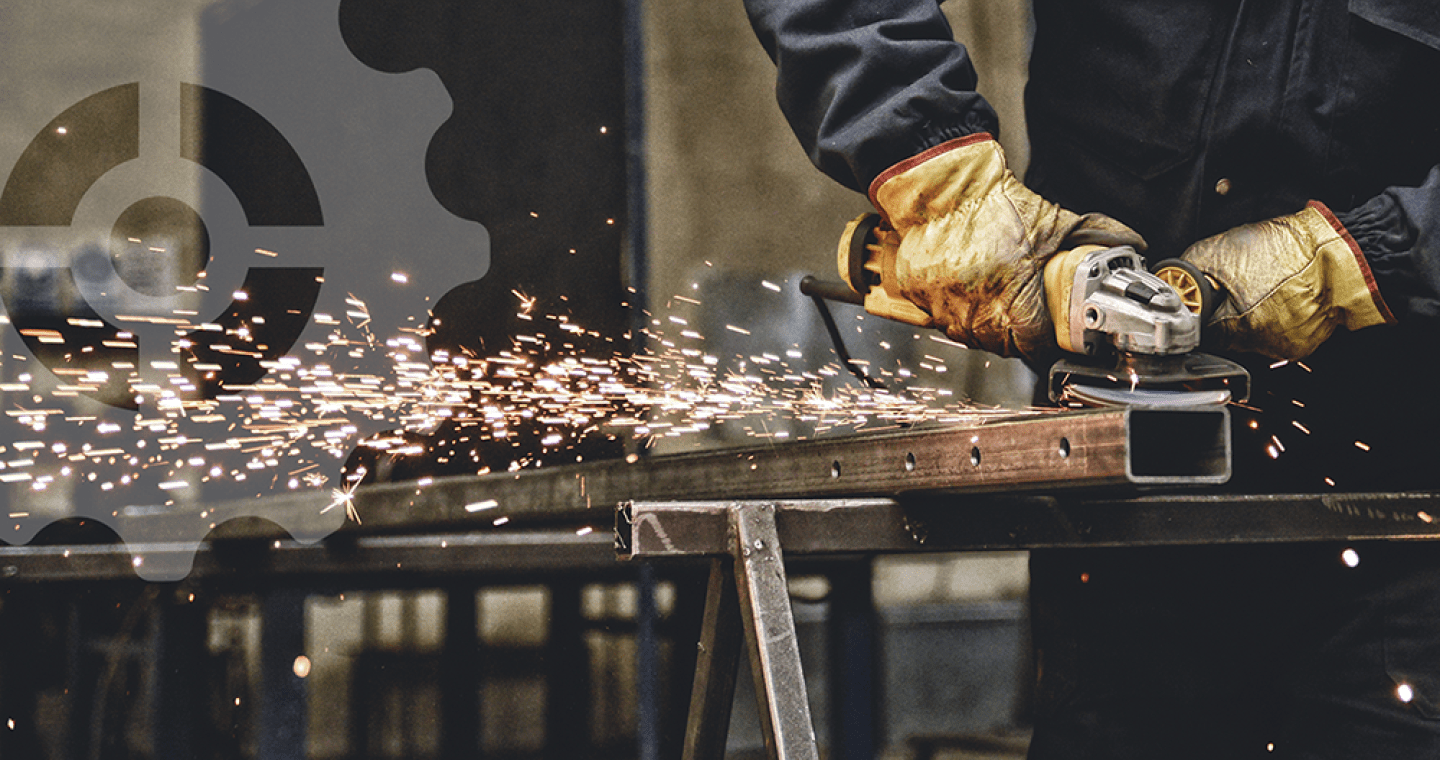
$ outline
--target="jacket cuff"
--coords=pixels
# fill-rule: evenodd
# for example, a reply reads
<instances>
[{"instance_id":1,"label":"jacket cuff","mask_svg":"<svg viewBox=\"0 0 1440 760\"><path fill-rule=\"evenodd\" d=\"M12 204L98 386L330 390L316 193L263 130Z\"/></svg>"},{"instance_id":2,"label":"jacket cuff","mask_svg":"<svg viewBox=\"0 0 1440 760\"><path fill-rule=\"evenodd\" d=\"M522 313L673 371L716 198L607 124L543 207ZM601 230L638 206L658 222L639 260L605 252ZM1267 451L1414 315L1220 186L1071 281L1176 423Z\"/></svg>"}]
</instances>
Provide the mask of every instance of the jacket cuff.
<instances>
[{"instance_id":1,"label":"jacket cuff","mask_svg":"<svg viewBox=\"0 0 1440 760\"><path fill-rule=\"evenodd\" d=\"M959 120L934 121L928 120L921 123L916 127L912 136L911 153L919 153L952 140L986 132L998 138L999 126L990 108L981 109L977 108L972 110Z\"/></svg>"},{"instance_id":2,"label":"jacket cuff","mask_svg":"<svg viewBox=\"0 0 1440 760\"><path fill-rule=\"evenodd\" d=\"M1404 218L1404 214L1389 194L1381 194L1349 211L1332 214L1336 224L1341 226L1359 251L1378 291L1398 300L1397 304L1404 307L1418 296L1417 283L1421 279L1414 260L1416 237ZM1388 307L1385 312L1392 322L1396 319Z\"/></svg>"}]
</instances>

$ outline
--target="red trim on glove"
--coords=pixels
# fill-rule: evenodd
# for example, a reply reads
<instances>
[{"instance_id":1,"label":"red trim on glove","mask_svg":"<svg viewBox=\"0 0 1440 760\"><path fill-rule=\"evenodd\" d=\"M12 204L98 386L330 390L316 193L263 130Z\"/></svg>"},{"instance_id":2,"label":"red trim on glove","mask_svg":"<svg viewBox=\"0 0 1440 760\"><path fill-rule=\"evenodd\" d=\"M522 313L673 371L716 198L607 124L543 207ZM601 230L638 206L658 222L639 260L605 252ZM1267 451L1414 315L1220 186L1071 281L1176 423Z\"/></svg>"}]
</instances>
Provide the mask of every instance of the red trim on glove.
<instances>
[{"instance_id":1,"label":"red trim on glove","mask_svg":"<svg viewBox=\"0 0 1440 760\"><path fill-rule=\"evenodd\" d=\"M980 132L953 139L932 147L892 166L874 179L869 187L868 196L872 204L884 216L885 212L876 201L877 192L884 183L895 176L946 152L973 144L995 140L989 132Z\"/></svg>"},{"instance_id":2,"label":"red trim on glove","mask_svg":"<svg viewBox=\"0 0 1440 760\"><path fill-rule=\"evenodd\" d=\"M1389 308L1381 294L1367 260L1356 241L1344 226L1325 204L1316 200L1310 200L1307 206L1319 211L1336 232L1345 240L1363 274L1364 279L1375 303L1382 317L1387 324L1394 324L1398 321Z\"/></svg>"}]
</instances>

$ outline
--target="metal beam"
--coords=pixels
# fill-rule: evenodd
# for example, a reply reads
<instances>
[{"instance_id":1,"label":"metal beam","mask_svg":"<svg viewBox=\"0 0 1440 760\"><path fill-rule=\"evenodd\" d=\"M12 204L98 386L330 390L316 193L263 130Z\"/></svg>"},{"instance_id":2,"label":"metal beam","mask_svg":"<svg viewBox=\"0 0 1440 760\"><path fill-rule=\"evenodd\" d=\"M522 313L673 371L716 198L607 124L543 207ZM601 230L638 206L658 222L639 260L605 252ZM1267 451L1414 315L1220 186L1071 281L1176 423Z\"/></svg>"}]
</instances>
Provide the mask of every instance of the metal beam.
<instances>
[{"instance_id":1,"label":"metal beam","mask_svg":"<svg viewBox=\"0 0 1440 760\"><path fill-rule=\"evenodd\" d=\"M906 501L907 526L928 549L972 550L1065 547L1227 544L1323 541L1404 540L1440 540L1440 493L1342 493L1261 495L1212 494L1156 495L1125 499L1024 499L1000 500L971 509L966 501L924 497Z\"/></svg>"},{"instance_id":2,"label":"metal beam","mask_svg":"<svg viewBox=\"0 0 1440 760\"><path fill-rule=\"evenodd\" d=\"M959 496L926 495L900 499L782 501L778 504L777 529L787 555L1029 549L1034 548L1330 541L1440 539L1440 494L1168 495L1121 499L1063 499L1051 497ZM624 505L617 510L615 535L618 554L627 559L725 555L728 501L639 503Z\"/></svg>"},{"instance_id":3,"label":"metal beam","mask_svg":"<svg viewBox=\"0 0 1440 760\"><path fill-rule=\"evenodd\" d=\"M620 502L684 499L767 499L883 496L930 491L977 493L1004 491L1067 492L1113 486L1185 486L1219 484L1230 478L1230 419L1225 407L1175 410L1135 409L1050 413L985 421L975 424L861 434L780 445L550 467L495 476L438 480L424 487L374 489L357 494L356 507L364 517L364 530L487 524L501 515L515 520L591 516Z\"/></svg>"},{"instance_id":4,"label":"metal beam","mask_svg":"<svg viewBox=\"0 0 1440 760\"><path fill-rule=\"evenodd\" d=\"M1028 549L1035 548L1440 538L1440 493L1251 495L1224 494L1156 495L1132 498L918 494L895 499L783 500L775 520L789 556L865 553ZM596 574L630 572L614 562L615 551L628 558L726 555L726 501L641 502L610 510L613 533L578 523L544 529L471 531L383 536L341 535L311 545L284 538L225 540L202 544L190 578L242 583L300 577L387 577L387 583L439 575L519 575L582 569ZM138 545L0 546L0 584L135 578L133 555L188 554L194 545L155 543Z\"/></svg>"},{"instance_id":5,"label":"metal beam","mask_svg":"<svg viewBox=\"0 0 1440 760\"><path fill-rule=\"evenodd\" d=\"M458 476L362 487L352 497L363 524L345 523L342 533L367 534L491 528L497 524L587 520L606 525L617 502L686 499L766 499L886 496L920 492L1074 492L1106 487L1190 486L1224 483L1230 476L1230 417L1223 406L1189 409L1124 409L1050 412L982 419L975 423L858 434L764 446L554 466L486 476ZM166 525L210 522L226 537L286 538L280 523L312 539L334 531L335 498L329 492L311 491L230 503L159 505L127 510L107 521L125 535L165 536L175 532ZM224 520L259 513L273 520ZM19 517L16 524L49 518Z\"/></svg>"},{"instance_id":6,"label":"metal beam","mask_svg":"<svg viewBox=\"0 0 1440 760\"><path fill-rule=\"evenodd\" d=\"M583 534L572 529L388 536L340 536L326 542L307 544L288 539L234 540L203 544L198 551L189 543L153 543L132 545L0 546L0 584L136 578L133 556L187 558L194 553L194 566L188 578L245 584L297 578L323 579L343 576L346 583L362 584L365 577L385 578L388 585L403 584L406 577L429 578L441 575L525 576L582 570L597 578L609 573L624 577L634 572L615 563L612 538L605 530L582 530Z\"/></svg>"}]
</instances>

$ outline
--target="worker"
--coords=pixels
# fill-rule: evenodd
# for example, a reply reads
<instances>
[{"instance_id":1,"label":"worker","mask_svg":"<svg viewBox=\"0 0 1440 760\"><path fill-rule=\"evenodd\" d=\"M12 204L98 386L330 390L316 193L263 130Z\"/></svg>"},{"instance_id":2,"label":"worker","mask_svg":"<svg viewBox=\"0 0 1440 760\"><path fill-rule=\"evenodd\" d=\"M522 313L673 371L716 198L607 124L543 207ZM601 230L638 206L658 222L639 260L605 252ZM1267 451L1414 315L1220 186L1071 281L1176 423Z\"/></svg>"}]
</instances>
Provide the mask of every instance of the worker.
<instances>
[{"instance_id":1,"label":"worker","mask_svg":"<svg viewBox=\"0 0 1440 760\"><path fill-rule=\"evenodd\" d=\"M1031 158L1023 183L1007 166L995 111L977 91L975 70L934 0L745 0L753 28L777 67L778 103L813 163L831 178L870 197L898 247L896 282L947 334L970 347L1024 358L1040 367L1058 352L1040 272L1055 253L1085 242L1133 245L1151 261L1181 256L1211 276L1228 296L1204 331L1207 347L1247 362L1255 376L1251 407L1236 408L1235 489L1252 492L1440 490L1437 453L1440 286L1440 6L1430 0L1035 0L1026 102ZM1367 542L1033 551L1031 558L1032 623L1038 663L1031 758L1440 758L1440 544ZM1429 514L1382 498L1364 519L1428 523Z\"/></svg>"}]
</instances>

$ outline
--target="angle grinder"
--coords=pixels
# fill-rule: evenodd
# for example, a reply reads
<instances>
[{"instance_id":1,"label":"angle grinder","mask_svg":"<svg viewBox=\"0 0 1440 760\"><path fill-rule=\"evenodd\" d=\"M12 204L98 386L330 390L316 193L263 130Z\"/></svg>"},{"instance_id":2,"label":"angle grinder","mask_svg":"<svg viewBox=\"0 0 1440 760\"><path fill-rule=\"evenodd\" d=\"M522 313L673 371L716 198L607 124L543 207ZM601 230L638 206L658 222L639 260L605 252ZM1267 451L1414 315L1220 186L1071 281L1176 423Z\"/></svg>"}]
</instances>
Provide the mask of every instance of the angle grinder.
<instances>
[{"instance_id":1,"label":"angle grinder","mask_svg":"<svg viewBox=\"0 0 1440 760\"><path fill-rule=\"evenodd\" d=\"M1202 326L1226 295L1205 275L1183 259L1167 259L1148 271L1141 256L1130 246L1082 245L1053 257L1044 269L1044 287L1053 323L1070 327L1057 331L1057 343L1069 355L1054 364L1047 375L1050 400L1062 405L1088 407L1139 406L1194 406L1246 401L1249 391L1249 374L1242 366L1223 358L1197 352ZM921 327L935 327L932 316L909 301L900 291L895 274L896 244L884 237L894 234L880 226L880 216L869 212L849 222L837 249L840 276L869 313Z\"/></svg>"}]
</instances>

